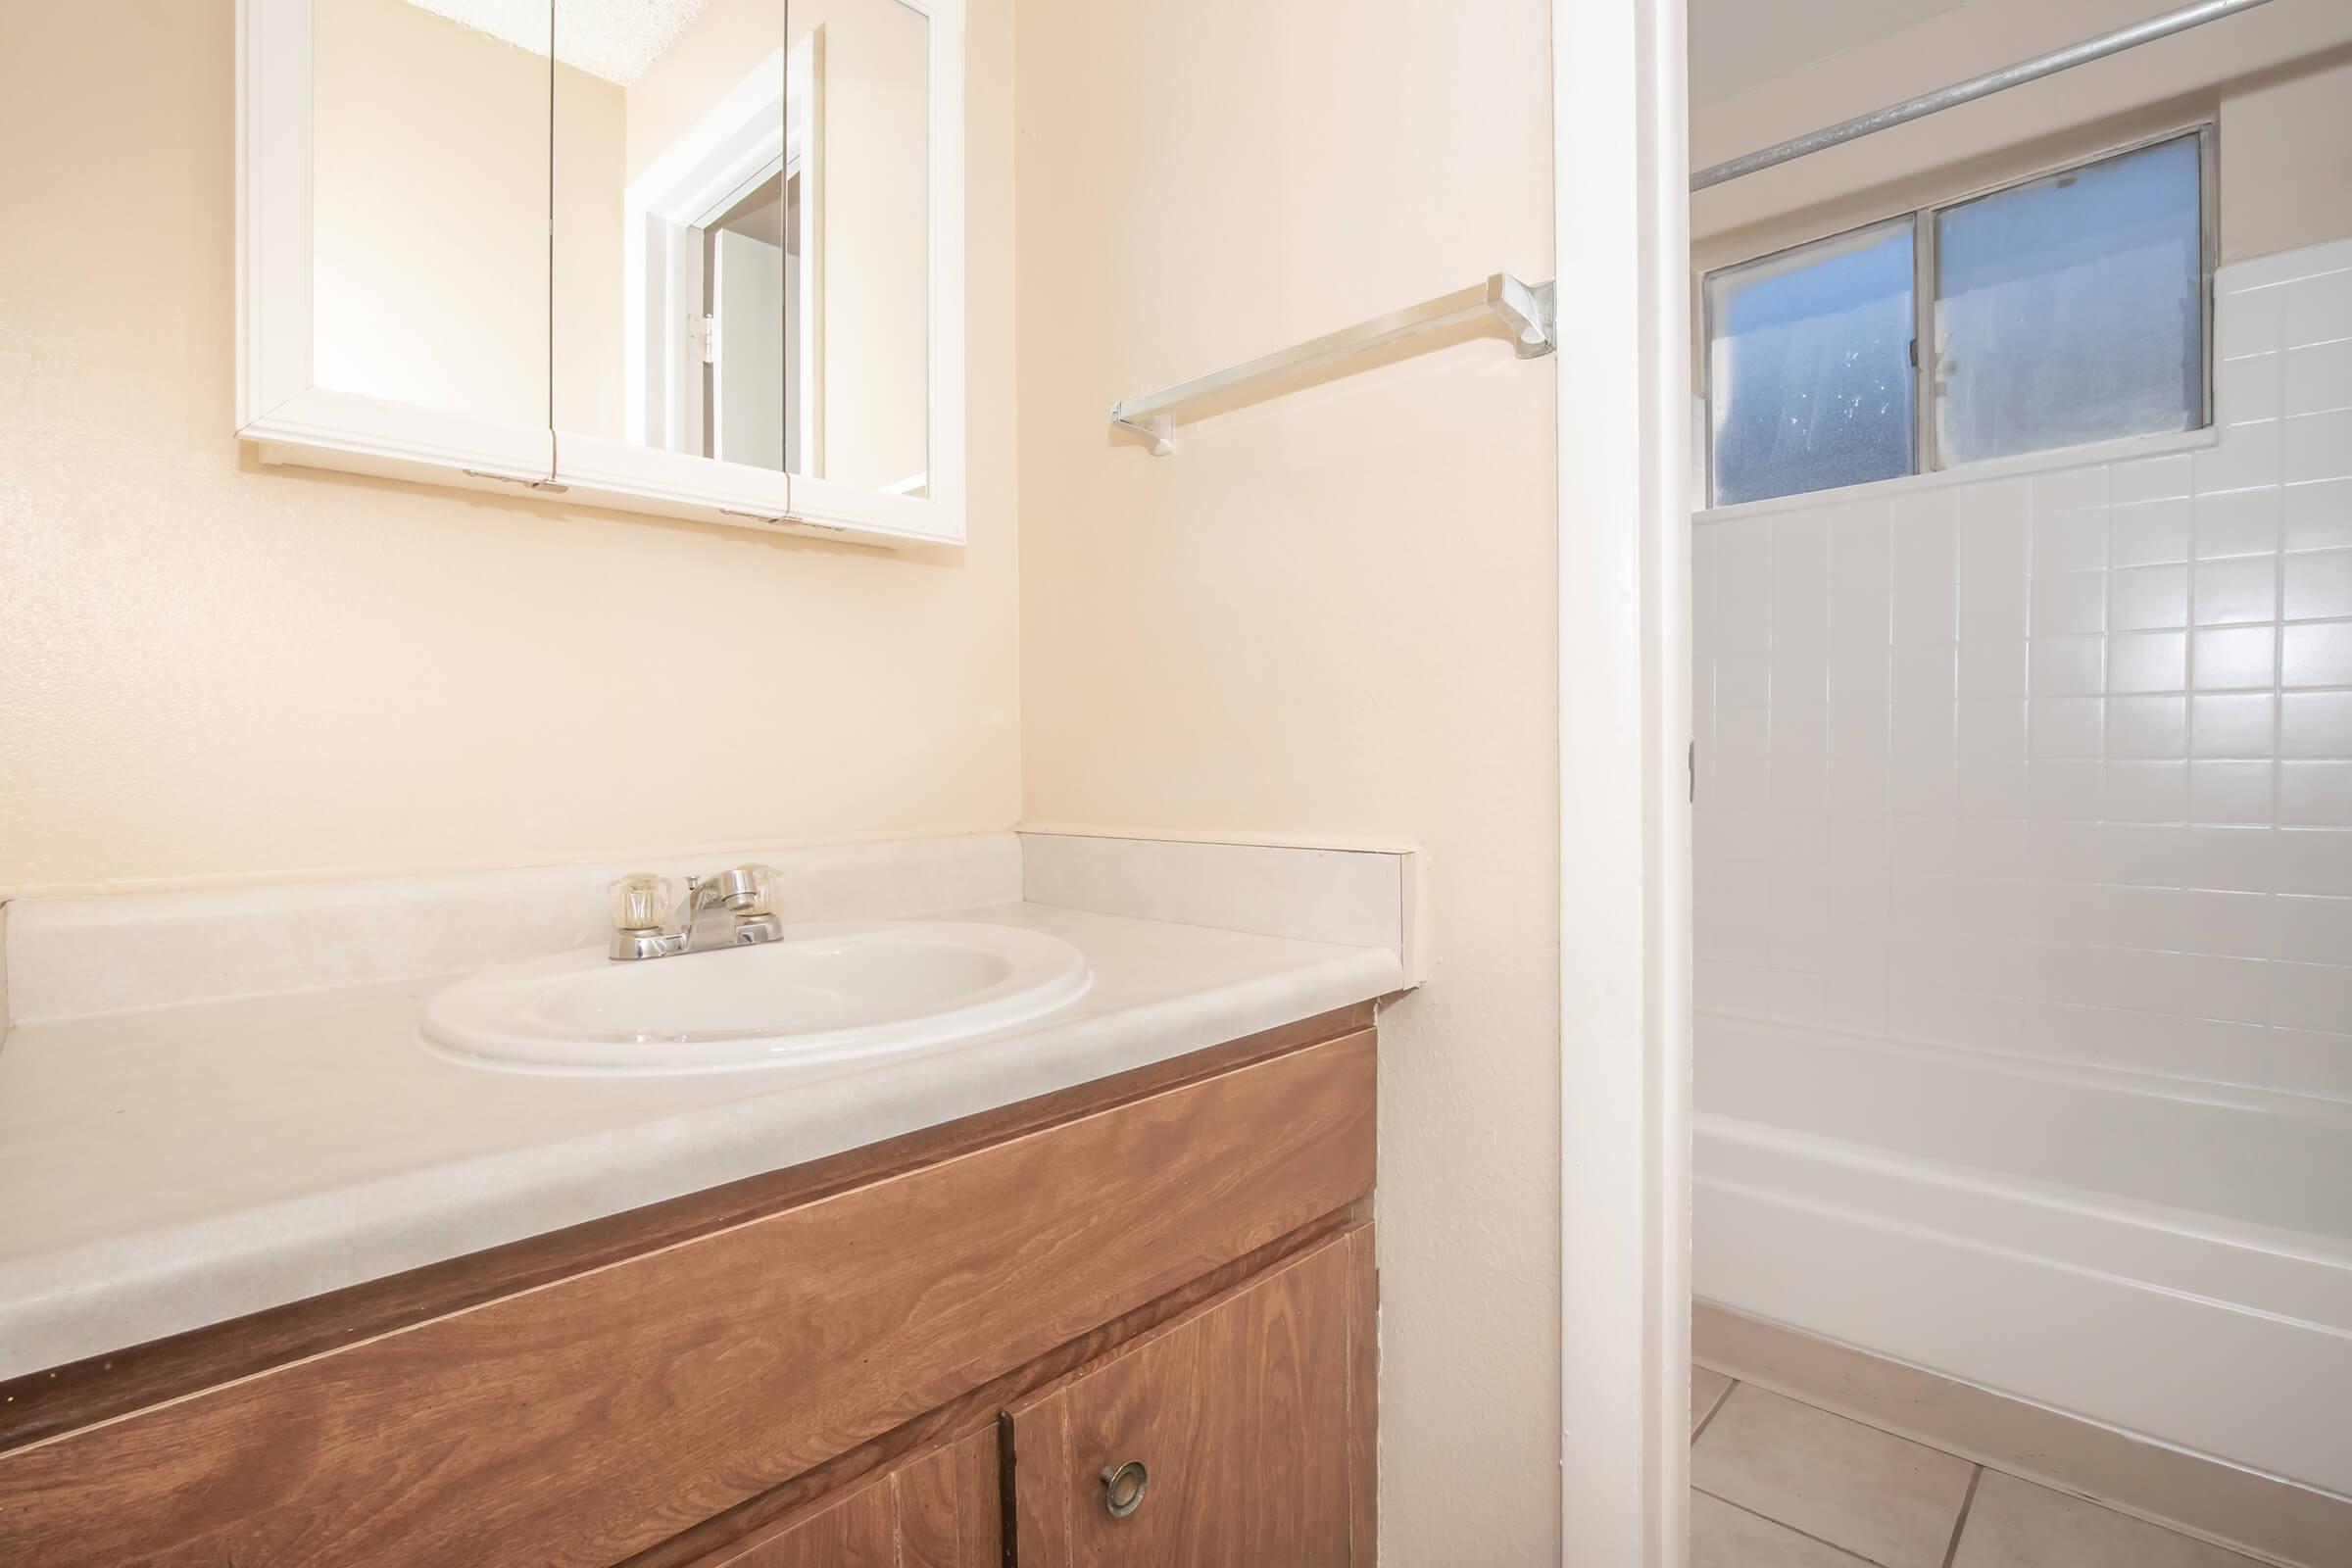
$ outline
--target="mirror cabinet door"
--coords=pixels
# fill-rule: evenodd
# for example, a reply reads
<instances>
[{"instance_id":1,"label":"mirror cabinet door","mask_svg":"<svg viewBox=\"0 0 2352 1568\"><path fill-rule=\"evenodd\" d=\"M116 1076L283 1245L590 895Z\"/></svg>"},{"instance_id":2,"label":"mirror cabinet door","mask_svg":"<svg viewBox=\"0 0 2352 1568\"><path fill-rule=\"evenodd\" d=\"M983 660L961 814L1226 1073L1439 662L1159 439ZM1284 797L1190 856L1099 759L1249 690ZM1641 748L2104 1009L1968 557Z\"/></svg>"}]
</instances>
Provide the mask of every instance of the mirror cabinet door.
<instances>
[{"instance_id":1,"label":"mirror cabinet door","mask_svg":"<svg viewBox=\"0 0 2352 1568\"><path fill-rule=\"evenodd\" d=\"M256 200L242 207L239 429L270 457L426 478L458 471L644 512L849 530L876 540L962 538L960 0L244 0L252 23L241 80L240 159ZM309 115L308 165L274 126ZM277 219L308 206L308 230Z\"/></svg>"},{"instance_id":2,"label":"mirror cabinet door","mask_svg":"<svg viewBox=\"0 0 2352 1568\"><path fill-rule=\"evenodd\" d=\"M907 504L932 498L932 15L903 0L660 0L619 11L608 0L555 0L554 415L559 477L732 514L882 520L895 532L940 532ZM802 507L804 491L832 496L832 511Z\"/></svg>"},{"instance_id":3,"label":"mirror cabinet door","mask_svg":"<svg viewBox=\"0 0 2352 1568\"><path fill-rule=\"evenodd\" d=\"M493 12L448 0L314 0L311 14L313 155L311 383L316 387L537 435L516 450L544 452L550 414L548 184L551 86L545 55L550 0L512 0L496 8L498 34L454 19Z\"/></svg>"},{"instance_id":4,"label":"mirror cabinet door","mask_svg":"<svg viewBox=\"0 0 2352 1568\"><path fill-rule=\"evenodd\" d=\"M924 497L930 468L930 15L900 0L794 0L791 21L788 195L795 285L788 398L792 470L848 490Z\"/></svg>"},{"instance_id":5,"label":"mirror cabinet door","mask_svg":"<svg viewBox=\"0 0 2352 1568\"><path fill-rule=\"evenodd\" d=\"M723 491L728 476L697 470L704 461L779 476L788 462L787 343L791 284L784 0L646 0L625 8L604 0L556 0L555 304L554 405L560 469L579 461L640 475L648 485ZM735 474L748 496L773 495L772 511L782 511L782 479L760 480Z\"/></svg>"}]
</instances>

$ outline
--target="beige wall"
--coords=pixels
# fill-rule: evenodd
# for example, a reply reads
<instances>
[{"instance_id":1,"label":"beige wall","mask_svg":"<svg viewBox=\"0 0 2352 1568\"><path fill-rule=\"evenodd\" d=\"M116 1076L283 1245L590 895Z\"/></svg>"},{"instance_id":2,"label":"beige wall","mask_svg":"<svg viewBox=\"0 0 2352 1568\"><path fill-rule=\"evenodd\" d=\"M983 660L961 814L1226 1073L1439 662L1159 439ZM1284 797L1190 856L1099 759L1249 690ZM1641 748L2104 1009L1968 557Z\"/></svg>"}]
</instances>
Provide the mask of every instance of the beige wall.
<instances>
[{"instance_id":1,"label":"beige wall","mask_svg":"<svg viewBox=\"0 0 2352 1568\"><path fill-rule=\"evenodd\" d=\"M1183 427L1166 461L1106 429L1106 405L1508 269L1533 281L1551 276L1548 9L1543 1L1262 0L1019 0L1018 287L1025 815L1042 823L1411 842L1427 853L1434 975L1382 1020L1383 1554L1390 1563L1537 1564L1558 1558L1559 1305L1554 368L1490 340L1457 344Z\"/></svg>"},{"instance_id":2,"label":"beige wall","mask_svg":"<svg viewBox=\"0 0 2352 1568\"><path fill-rule=\"evenodd\" d=\"M555 346L553 387L554 423L558 430L584 430L617 440L621 432L624 313L623 253L612 238L621 231L627 122L623 90L608 80L561 64L555 72L556 156L554 163L556 242L552 260ZM595 244L581 244L582 235L595 235ZM533 57L543 70L545 57Z\"/></svg>"},{"instance_id":3,"label":"beige wall","mask_svg":"<svg viewBox=\"0 0 2352 1568\"><path fill-rule=\"evenodd\" d=\"M751 842L1000 828L1018 810L1016 599L1011 446L1010 8L1000 0L971 5L971 542L967 550L889 554L259 465L233 438L233 8L231 0L12 7L0 86L0 892L548 861Z\"/></svg>"},{"instance_id":4,"label":"beige wall","mask_svg":"<svg viewBox=\"0 0 2352 1568\"><path fill-rule=\"evenodd\" d=\"M631 179L642 173L695 124L721 96L784 43L785 8L771 0L710 0L626 88L627 132L624 175Z\"/></svg>"},{"instance_id":5,"label":"beige wall","mask_svg":"<svg viewBox=\"0 0 2352 1568\"><path fill-rule=\"evenodd\" d=\"M2223 260L2238 261L2352 233L2352 7L2332 0L2279 0L2274 4L1710 190L1692 197L1693 265L1709 268L2096 152L2121 140L2198 118L2219 117ZM2171 9L2157 0L1974 0L1956 10L1696 110L1692 122L1691 163L1698 168Z\"/></svg>"},{"instance_id":6,"label":"beige wall","mask_svg":"<svg viewBox=\"0 0 2352 1568\"><path fill-rule=\"evenodd\" d=\"M2237 83L2223 97L2220 147L2225 257L2231 261L2270 255L2352 234L2352 46L2342 46L2316 60ZM2347 7L2345 32L2352 35L2352 7Z\"/></svg>"}]
</instances>

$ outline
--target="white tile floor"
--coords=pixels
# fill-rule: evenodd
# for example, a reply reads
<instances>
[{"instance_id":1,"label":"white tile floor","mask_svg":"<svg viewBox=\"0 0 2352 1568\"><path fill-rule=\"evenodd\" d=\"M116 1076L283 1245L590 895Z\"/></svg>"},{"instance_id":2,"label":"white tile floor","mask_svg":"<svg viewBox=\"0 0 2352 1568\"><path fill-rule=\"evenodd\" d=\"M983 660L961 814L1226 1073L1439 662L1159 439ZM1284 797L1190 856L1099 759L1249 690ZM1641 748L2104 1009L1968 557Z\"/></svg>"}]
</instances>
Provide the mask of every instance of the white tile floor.
<instances>
[{"instance_id":1,"label":"white tile floor","mask_svg":"<svg viewBox=\"0 0 2352 1568\"><path fill-rule=\"evenodd\" d=\"M1694 1367L1691 1396L1691 1568L2257 1568L2253 1559L1732 1379L1710 1368Z\"/></svg>"}]
</instances>

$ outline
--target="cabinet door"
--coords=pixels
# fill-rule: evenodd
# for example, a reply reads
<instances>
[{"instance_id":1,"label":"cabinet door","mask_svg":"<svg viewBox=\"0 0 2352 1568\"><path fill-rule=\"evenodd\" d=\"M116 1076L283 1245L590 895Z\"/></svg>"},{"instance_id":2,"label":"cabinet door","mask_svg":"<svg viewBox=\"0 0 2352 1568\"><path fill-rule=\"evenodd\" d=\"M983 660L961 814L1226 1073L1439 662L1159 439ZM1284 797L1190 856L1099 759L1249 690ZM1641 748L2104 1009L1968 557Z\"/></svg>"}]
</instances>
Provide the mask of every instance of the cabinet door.
<instances>
[{"instance_id":1,"label":"cabinet door","mask_svg":"<svg viewBox=\"0 0 2352 1568\"><path fill-rule=\"evenodd\" d=\"M998 1433L991 1428L930 1452L814 1506L751 1542L728 1548L699 1563L696 1568L998 1568L1002 1561L1001 1533L1002 1498Z\"/></svg>"},{"instance_id":2,"label":"cabinet door","mask_svg":"<svg viewBox=\"0 0 2352 1568\"><path fill-rule=\"evenodd\" d=\"M775 517L787 510L784 361L796 324L785 316L798 148L787 122L788 21L807 46L814 21L778 3L671 7L673 28L645 28L614 46L629 57L619 71L575 70L574 50L604 35L612 0L553 0L561 59L555 79L556 182L553 195L553 414L560 483L631 489L649 509L705 516Z\"/></svg>"},{"instance_id":3,"label":"cabinet door","mask_svg":"<svg viewBox=\"0 0 2352 1568\"><path fill-rule=\"evenodd\" d=\"M499 490L548 479L554 457L549 421L548 243L551 74L545 52L554 0L514 0L461 24L462 8L379 0L240 0L238 33L239 255L237 429L270 460Z\"/></svg>"},{"instance_id":4,"label":"cabinet door","mask_svg":"<svg viewBox=\"0 0 2352 1568\"><path fill-rule=\"evenodd\" d=\"M1374 1563L1375 1298L1371 1227L1363 1224L1342 1233L1042 1394L1012 1414L1017 1557L1023 1568L1190 1568L1202 1564L1346 1568Z\"/></svg>"}]
</instances>

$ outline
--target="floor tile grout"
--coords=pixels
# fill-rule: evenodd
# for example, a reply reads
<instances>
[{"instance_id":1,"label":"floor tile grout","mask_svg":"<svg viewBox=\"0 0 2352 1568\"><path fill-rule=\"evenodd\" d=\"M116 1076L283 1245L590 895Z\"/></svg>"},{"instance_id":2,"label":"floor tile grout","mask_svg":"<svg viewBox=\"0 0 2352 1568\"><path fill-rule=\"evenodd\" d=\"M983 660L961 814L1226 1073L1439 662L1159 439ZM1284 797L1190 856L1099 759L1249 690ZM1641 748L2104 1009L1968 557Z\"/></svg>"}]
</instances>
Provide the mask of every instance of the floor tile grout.
<instances>
[{"instance_id":1,"label":"floor tile grout","mask_svg":"<svg viewBox=\"0 0 2352 1568\"><path fill-rule=\"evenodd\" d=\"M1730 1379L1691 1432L1689 1442L1692 1447L1734 1392L1740 1385L1738 1379Z\"/></svg>"},{"instance_id":2,"label":"floor tile grout","mask_svg":"<svg viewBox=\"0 0 2352 1568\"><path fill-rule=\"evenodd\" d=\"M1822 1399L1755 1384L1760 1389L1818 1412L1838 1418L1915 1446L1974 1465L1984 1463L1968 1454L1945 1448L1921 1437L1884 1427L1852 1410L1826 1402Z\"/></svg>"},{"instance_id":3,"label":"floor tile grout","mask_svg":"<svg viewBox=\"0 0 2352 1568\"><path fill-rule=\"evenodd\" d=\"M1953 1568L1960 1544L1972 1507L1986 1467L1981 1462L1974 1465L1966 1493L1953 1525L1949 1542L1943 1557L1942 1568Z\"/></svg>"},{"instance_id":4,"label":"floor tile grout","mask_svg":"<svg viewBox=\"0 0 2352 1568\"><path fill-rule=\"evenodd\" d=\"M1870 1564L1872 1568L1884 1568L1877 1559L1869 1558L1836 1543L1798 1528L1754 1508L1692 1485L1691 1491L1760 1520L1828 1548L1857 1562Z\"/></svg>"},{"instance_id":5,"label":"floor tile grout","mask_svg":"<svg viewBox=\"0 0 2352 1568\"><path fill-rule=\"evenodd\" d=\"M1941 1559L1941 1568L1956 1568L1958 1555L1984 1475L1990 1471L2042 1490L2051 1491L2172 1536L2243 1557L2251 1568L2262 1568L2263 1559L2249 1556L2235 1544L2213 1541L2163 1522L2131 1513L2053 1483L2023 1476L1886 1429L1837 1408L1788 1396L1779 1396L1824 1414L1926 1450L1970 1464L1971 1473ZM1875 1568L1884 1568L1879 1562L1835 1542L1802 1530L1762 1510L1711 1492L1693 1482L1689 1490ZM1711 1426L1744 1380L1730 1378L1690 1435L1692 1446Z\"/></svg>"}]
</instances>

